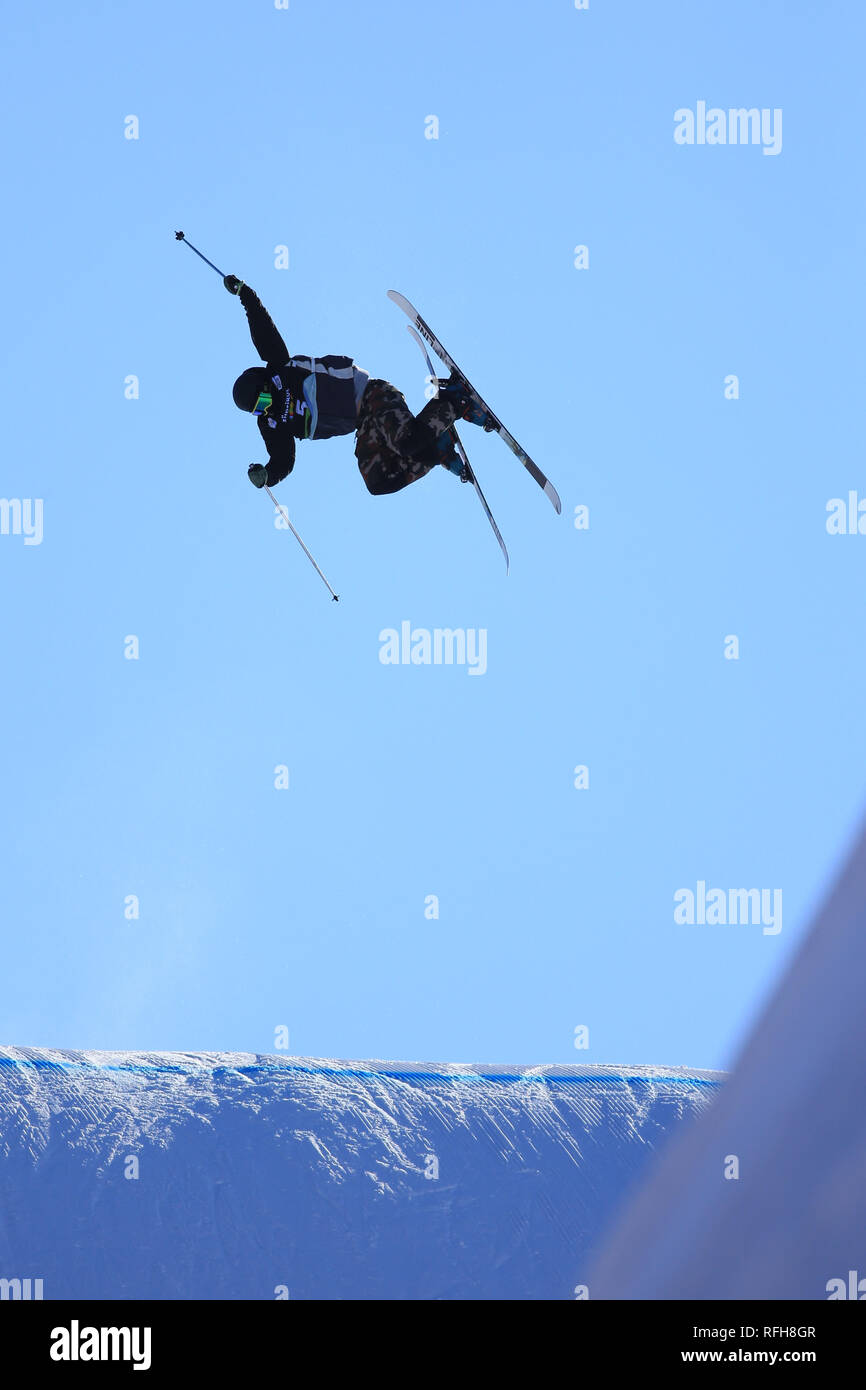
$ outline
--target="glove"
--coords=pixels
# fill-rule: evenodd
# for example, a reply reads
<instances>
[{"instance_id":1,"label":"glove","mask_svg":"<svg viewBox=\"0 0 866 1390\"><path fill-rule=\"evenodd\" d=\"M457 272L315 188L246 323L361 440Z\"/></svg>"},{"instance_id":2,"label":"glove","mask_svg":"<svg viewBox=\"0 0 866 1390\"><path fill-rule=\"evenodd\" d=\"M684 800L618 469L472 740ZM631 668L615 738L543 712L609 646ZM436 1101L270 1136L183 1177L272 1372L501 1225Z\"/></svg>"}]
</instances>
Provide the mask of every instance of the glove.
<instances>
[{"instance_id":1,"label":"glove","mask_svg":"<svg viewBox=\"0 0 866 1390\"><path fill-rule=\"evenodd\" d=\"M266 485L268 471L266 466L259 464L251 464L248 470L248 476L251 483L256 487L260 489Z\"/></svg>"},{"instance_id":2,"label":"glove","mask_svg":"<svg viewBox=\"0 0 866 1390\"><path fill-rule=\"evenodd\" d=\"M224 286L232 295L237 295L244 284L235 275L226 275L223 280Z\"/></svg>"}]
</instances>

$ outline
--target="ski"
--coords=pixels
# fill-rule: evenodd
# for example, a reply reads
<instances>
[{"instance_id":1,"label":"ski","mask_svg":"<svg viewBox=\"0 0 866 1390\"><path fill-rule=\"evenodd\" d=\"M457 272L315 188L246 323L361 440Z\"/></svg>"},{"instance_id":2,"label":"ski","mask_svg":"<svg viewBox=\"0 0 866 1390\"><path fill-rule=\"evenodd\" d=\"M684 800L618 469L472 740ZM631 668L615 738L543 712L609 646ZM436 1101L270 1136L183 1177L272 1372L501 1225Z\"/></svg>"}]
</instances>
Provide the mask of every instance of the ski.
<instances>
[{"instance_id":1,"label":"ski","mask_svg":"<svg viewBox=\"0 0 866 1390\"><path fill-rule=\"evenodd\" d=\"M456 427L451 426L449 432L478 497L499 544L506 562L506 575L510 569L510 561L508 551L501 533L457 432ZM420 348L426 362L431 383L436 386L437 377L422 337L415 327L411 324L406 327Z\"/></svg>"},{"instance_id":2,"label":"ski","mask_svg":"<svg viewBox=\"0 0 866 1390\"><path fill-rule=\"evenodd\" d=\"M507 430L464 374L422 317L406 297L394 290L388 290L388 296L408 317L418 333L450 370L459 376L480 407L484 409L494 422L494 432L498 433L549 498L557 513L561 513L561 502L555 487Z\"/></svg>"}]
</instances>

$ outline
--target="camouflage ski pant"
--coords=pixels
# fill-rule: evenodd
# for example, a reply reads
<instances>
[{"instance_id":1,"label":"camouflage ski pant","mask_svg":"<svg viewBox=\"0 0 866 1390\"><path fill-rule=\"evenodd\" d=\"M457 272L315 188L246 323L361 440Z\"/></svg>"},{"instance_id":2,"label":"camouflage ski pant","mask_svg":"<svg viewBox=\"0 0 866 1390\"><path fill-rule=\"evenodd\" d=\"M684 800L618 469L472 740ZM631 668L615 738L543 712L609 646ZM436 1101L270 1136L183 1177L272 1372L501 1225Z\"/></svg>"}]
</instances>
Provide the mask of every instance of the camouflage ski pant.
<instances>
[{"instance_id":1,"label":"camouflage ski pant","mask_svg":"<svg viewBox=\"0 0 866 1390\"><path fill-rule=\"evenodd\" d=\"M457 418L453 403L441 398L430 399L416 418L410 410L402 393L386 380L373 378L368 382L359 406L355 451L360 472L367 488L374 495L394 493L423 477L443 457L436 448L439 438Z\"/></svg>"}]
</instances>

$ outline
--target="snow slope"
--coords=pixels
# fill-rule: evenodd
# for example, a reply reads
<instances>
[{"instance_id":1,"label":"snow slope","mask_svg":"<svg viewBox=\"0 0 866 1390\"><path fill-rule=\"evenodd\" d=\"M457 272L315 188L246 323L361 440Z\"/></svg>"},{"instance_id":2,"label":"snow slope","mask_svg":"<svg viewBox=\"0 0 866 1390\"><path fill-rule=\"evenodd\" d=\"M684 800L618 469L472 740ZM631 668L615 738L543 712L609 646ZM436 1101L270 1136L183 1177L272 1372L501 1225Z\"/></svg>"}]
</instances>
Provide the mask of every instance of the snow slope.
<instances>
[{"instance_id":1,"label":"snow slope","mask_svg":"<svg viewBox=\"0 0 866 1390\"><path fill-rule=\"evenodd\" d=\"M646 1172L655 1151L712 1099L721 1079L716 1073L646 1067L520 1068L337 1062L237 1054L136 1054L0 1048L0 1279L42 1279L44 1298L274 1298L282 1286L292 1299L573 1298L615 1208Z\"/></svg>"},{"instance_id":2,"label":"snow slope","mask_svg":"<svg viewBox=\"0 0 866 1390\"><path fill-rule=\"evenodd\" d=\"M866 1298L866 854L866 833L863 829L802 946L747 1041L718 1101L672 1148L611 1235L590 1280L593 1297L624 1299L786 1299ZM724 1177L732 1156L740 1165L737 1179Z\"/></svg>"}]
</instances>

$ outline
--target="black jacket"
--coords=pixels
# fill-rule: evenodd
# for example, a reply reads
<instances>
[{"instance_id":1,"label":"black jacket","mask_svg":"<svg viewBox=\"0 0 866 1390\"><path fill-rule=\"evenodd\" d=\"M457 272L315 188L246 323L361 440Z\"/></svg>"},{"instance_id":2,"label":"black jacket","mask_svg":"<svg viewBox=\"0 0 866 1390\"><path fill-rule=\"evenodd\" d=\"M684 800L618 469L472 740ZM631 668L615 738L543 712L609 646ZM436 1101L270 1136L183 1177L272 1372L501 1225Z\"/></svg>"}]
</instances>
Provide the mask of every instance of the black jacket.
<instances>
[{"instance_id":1,"label":"black jacket","mask_svg":"<svg viewBox=\"0 0 866 1390\"><path fill-rule=\"evenodd\" d=\"M291 357L281 335L256 294L249 286L243 284L239 296L246 312L252 340L270 375L273 403L266 414L256 418L269 458L267 483L270 487L283 480L293 469L295 457L295 440L308 438L325 438L354 432L357 426L357 409L369 375L354 364L351 358L331 355L321 358Z\"/></svg>"}]
</instances>

